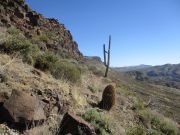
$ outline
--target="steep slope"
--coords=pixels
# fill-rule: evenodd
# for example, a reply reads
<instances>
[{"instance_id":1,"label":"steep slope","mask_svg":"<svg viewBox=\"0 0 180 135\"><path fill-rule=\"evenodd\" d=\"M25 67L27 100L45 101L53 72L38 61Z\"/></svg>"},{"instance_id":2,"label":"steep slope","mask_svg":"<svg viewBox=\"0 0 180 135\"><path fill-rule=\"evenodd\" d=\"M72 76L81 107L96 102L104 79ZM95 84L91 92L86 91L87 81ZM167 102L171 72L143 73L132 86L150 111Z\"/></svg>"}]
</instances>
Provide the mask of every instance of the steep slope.
<instances>
[{"instance_id":1,"label":"steep slope","mask_svg":"<svg viewBox=\"0 0 180 135\"><path fill-rule=\"evenodd\" d=\"M63 56L64 55L68 55L77 58L81 57L82 55L78 48L78 44L74 41L72 36L69 30L66 29L64 25L59 23L56 19L50 18L46 18L42 15L32 10L31 9L27 4L25 4L23 0L1 0L0 3L0 26L3 27L8 27L8 28L13 26L21 30L22 32L27 38L37 40L33 42L38 42L39 47L43 50L47 50L47 49L52 51Z\"/></svg>"},{"instance_id":2,"label":"steep slope","mask_svg":"<svg viewBox=\"0 0 180 135\"><path fill-rule=\"evenodd\" d=\"M126 72L123 73L125 77L129 78L131 87L132 90L137 92L142 97L148 101L150 99L152 103L152 108L154 108L165 115L172 118L178 122L180 121L180 113L179 115L180 109L180 102L179 104L180 96L180 90L179 75L180 65L178 64L170 65L172 64L168 64L160 66L155 66L143 69L139 69Z\"/></svg>"},{"instance_id":3,"label":"steep slope","mask_svg":"<svg viewBox=\"0 0 180 135\"><path fill-rule=\"evenodd\" d=\"M179 131L177 122L165 117L156 111L160 111L156 106L151 108L147 101L149 93L153 88L158 88L147 84L143 84L131 79L123 74L110 69L108 78L104 78L105 67L98 57L83 57L79 51L70 33L63 26L53 19L47 19L33 11L21 0L4 0L0 2L1 11L0 44L0 134L27 135L63 135L67 134L78 135L86 134L95 135L138 135L136 134L145 135L160 134L177 135ZM102 99L102 94L104 89L108 84L115 88L115 100L114 98L115 104L110 111L99 108L99 103ZM30 102L34 98L35 106ZM173 100L178 102L178 97ZM105 107L109 101L104 103ZM159 104L160 102L154 102Z\"/></svg>"}]
</instances>

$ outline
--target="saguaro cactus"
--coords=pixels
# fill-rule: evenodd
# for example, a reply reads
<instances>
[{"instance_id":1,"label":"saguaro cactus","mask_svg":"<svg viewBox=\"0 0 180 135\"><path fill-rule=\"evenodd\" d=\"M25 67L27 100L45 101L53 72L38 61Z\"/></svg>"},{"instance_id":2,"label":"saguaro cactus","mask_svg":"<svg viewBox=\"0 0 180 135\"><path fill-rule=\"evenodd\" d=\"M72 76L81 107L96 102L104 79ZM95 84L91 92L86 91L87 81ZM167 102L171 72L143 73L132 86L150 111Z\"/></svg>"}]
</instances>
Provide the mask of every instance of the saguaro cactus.
<instances>
[{"instance_id":1,"label":"saguaro cactus","mask_svg":"<svg viewBox=\"0 0 180 135\"><path fill-rule=\"evenodd\" d=\"M106 51L105 43L103 46L104 54L104 64L106 67L105 76L106 78L109 70L110 60L110 56L111 42L111 36L109 36L109 44L108 51ZM108 57L107 61L106 59L106 54Z\"/></svg>"}]
</instances>

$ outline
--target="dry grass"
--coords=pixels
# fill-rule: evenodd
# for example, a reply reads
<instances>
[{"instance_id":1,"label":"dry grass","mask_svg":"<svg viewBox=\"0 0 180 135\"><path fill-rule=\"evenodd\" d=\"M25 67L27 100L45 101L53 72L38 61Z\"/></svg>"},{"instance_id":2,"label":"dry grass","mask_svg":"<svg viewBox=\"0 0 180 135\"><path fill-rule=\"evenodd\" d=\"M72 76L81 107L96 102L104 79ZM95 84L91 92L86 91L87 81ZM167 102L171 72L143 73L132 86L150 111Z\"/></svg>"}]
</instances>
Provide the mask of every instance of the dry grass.
<instances>
[{"instance_id":1,"label":"dry grass","mask_svg":"<svg viewBox=\"0 0 180 135\"><path fill-rule=\"evenodd\" d=\"M50 74L46 74L40 71L34 69L33 67L23 63L22 60L14 58L14 59L11 58L7 55L0 54L0 68L2 72L3 70L8 77L8 84L10 85L6 86L11 88L18 89L25 89L29 90L34 89L47 89L58 90L64 93L69 93L70 85L70 83L66 82L63 80L57 80L53 78ZM37 71L40 75L38 75L33 71Z\"/></svg>"},{"instance_id":2,"label":"dry grass","mask_svg":"<svg viewBox=\"0 0 180 135\"><path fill-rule=\"evenodd\" d=\"M80 93L81 90L79 89L82 89L77 86L73 86L71 92L73 98L77 106L81 107L81 108L85 106L87 106L87 102L85 97Z\"/></svg>"},{"instance_id":3,"label":"dry grass","mask_svg":"<svg viewBox=\"0 0 180 135\"><path fill-rule=\"evenodd\" d=\"M42 126L36 127L26 131L24 134L25 135L50 135L51 133L49 130L48 126L44 126L46 125Z\"/></svg>"},{"instance_id":4,"label":"dry grass","mask_svg":"<svg viewBox=\"0 0 180 135\"><path fill-rule=\"evenodd\" d=\"M105 79L102 77L94 75L91 71L86 71L86 73L82 75L82 81L79 83L73 84L67 81L62 79L58 80L54 79L50 73L45 73L35 69L33 67L23 63L22 60L15 58L14 59L7 55L0 54L0 68L8 77L7 83L0 83L0 90L6 91L10 93L12 89L20 89L31 90L38 89L44 91L49 89L58 93L63 97L61 98L68 100L70 103L70 110L76 112L77 114L81 114L85 112L92 107L89 103L89 100L93 101L97 103L101 99L104 88L109 84L113 84L111 79ZM117 85L116 90L116 103L114 108L109 112L105 112L107 116L110 116L112 123L109 125L115 135L125 135L125 130L129 127L133 127L137 121L134 118L135 113L132 109L133 104L136 100L135 94L128 90L133 87L122 82L122 84ZM34 128L29 132L33 135L35 133L46 135L43 131L46 131L47 128L44 128L47 126L51 133L47 132L47 133L52 134L58 130L60 121L62 119L62 115L57 116L55 112L52 112L45 125L41 127ZM91 92L88 88L89 85L94 85L98 89L95 93ZM5 68L2 69L3 65Z\"/></svg>"}]
</instances>

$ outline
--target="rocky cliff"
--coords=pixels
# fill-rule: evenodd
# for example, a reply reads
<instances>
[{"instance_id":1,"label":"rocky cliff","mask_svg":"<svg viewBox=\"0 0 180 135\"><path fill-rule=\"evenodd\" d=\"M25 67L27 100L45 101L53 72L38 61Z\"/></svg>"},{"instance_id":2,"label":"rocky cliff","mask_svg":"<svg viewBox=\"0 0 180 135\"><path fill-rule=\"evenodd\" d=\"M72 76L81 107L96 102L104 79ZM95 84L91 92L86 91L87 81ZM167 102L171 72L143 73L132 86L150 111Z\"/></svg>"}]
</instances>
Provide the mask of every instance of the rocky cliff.
<instances>
[{"instance_id":1,"label":"rocky cliff","mask_svg":"<svg viewBox=\"0 0 180 135\"><path fill-rule=\"evenodd\" d=\"M69 30L66 29L64 25L58 22L58 20L51 18L46 18L42 15L34 11L22 0L0 0L0 26L2 27L6 27L8 28L13 26L21 30L25 36L29 39L33 39L37 36L41 36L43 40L39 43L38 43L41 49L44 50L48 49L48 50L52 51L61 55L72 56L70 57L78 58L82 56L82 55L78 48L78 44L74 41L72 36Z\"/></svg>"}]
</instances>

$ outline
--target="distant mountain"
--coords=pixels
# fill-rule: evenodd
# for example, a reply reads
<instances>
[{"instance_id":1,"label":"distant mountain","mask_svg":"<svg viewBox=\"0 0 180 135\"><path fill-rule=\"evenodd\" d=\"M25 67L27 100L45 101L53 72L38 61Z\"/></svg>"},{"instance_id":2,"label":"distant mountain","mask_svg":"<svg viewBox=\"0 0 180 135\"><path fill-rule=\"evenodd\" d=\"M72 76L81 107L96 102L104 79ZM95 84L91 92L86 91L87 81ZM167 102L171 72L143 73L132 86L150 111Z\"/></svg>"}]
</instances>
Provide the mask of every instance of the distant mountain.
<instances>
[{"instance_id":1,"label":"distant mountain","mask_svg":"<svg viewBox=\"0 0 180 135\"><path fill-rule=\"evenodd\" d=\"M141 69L136 68L135 70L127 71L125 74L132 77L137 80L144 81L146 81L151 82L157 84L165 85L169 87L180 88L180 64L164 64L166 65L158 66L154 66L142 68Z\"/></svg>"},{"instance_id":2,"label":"distant mountain","mask_svg":"<svg viewBox=\"0 0 180 135\"><path fill-rule=\"evenodd\" d=\"M130 71L137 70L145 69L151 67L151 65L147 65L141 64L142 65L135 66L121 67L117 67L113 68L117 71L124 72Z\"/></svg>"}]
</instances>

